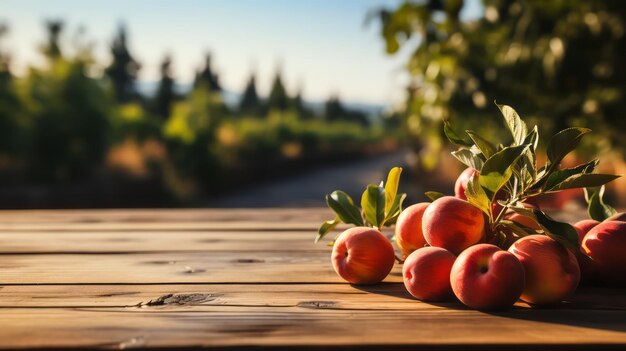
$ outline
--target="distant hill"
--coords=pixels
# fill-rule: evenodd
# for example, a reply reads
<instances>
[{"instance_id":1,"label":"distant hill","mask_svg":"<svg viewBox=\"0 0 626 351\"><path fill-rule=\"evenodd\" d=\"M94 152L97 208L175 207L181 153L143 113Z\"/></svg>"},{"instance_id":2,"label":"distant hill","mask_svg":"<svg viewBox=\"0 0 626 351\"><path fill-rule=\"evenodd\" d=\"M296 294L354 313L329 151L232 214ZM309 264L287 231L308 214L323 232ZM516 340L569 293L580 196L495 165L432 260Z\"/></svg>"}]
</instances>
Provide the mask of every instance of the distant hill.
<instances>
[{"instance_id":1,"label":"distant hill","mask_svg":"<svg viewBox=\"0 0 626 351\"><path fill-rule=\"evenodd\" d=\"M351 110L355 110L360 111L369 116L380 116L387 107L385 104L375 104L362 102L348 101L343 100L342 102L345 107ZM242 93L228 90L223 90L222 94L225 104L232 108L237 107L240 101ZM137 86L140 93L145 96L154 96L158 86L158 82L139 82ZM324 109L325 101L305 100L304 104L317 113L322 113ZM184 84L176 83L174 88L177 94L187 94L192 88L192 84L188 83Z\"/></svg>"}]
</instances>

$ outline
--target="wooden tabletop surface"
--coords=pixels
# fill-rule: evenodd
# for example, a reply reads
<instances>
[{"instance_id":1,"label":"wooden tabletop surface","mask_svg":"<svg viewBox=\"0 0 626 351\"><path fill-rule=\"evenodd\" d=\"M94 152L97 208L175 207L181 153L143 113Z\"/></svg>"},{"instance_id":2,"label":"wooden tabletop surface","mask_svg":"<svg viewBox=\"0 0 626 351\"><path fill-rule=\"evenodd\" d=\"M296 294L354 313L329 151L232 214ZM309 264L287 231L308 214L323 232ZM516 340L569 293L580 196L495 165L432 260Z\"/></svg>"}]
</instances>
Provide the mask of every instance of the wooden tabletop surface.
<instances>
[{"instance_id":1,"label":"wooden tabletop surface","mask_svg":"<svg viewBox=\"0 0 626 351\"><path fill-rule=\"evenodd\" d=\"M318 224L331 216L326 209L229 209L225 210L123 210L1 211L0 219L0 348L98 348L117 349L134 348L297 349L370 349L393 350L416 349L476 350L527 349L626 349L626 290L583 288L569 302L546 308L531 308L521 302L507 312L487 313L469 310L457 302L430 304L416 301L403 289L400 265L396 265L384 283L373 286L351 286L337 277L330 264L330 247L312 243Z\"/></svg>"}]
</instances>

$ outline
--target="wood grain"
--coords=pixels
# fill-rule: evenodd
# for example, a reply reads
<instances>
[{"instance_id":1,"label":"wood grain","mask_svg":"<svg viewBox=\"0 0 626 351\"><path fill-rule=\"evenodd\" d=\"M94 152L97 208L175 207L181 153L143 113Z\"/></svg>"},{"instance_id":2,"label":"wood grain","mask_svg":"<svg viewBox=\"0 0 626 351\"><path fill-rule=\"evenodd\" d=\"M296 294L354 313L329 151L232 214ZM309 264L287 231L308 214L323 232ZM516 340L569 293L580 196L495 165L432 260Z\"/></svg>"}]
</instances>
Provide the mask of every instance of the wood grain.
<instances>
[{"instance_id":1,"label":"wood grain","mask_svg":"<svg viewBox=\"0 0 626 351\"><path fill-rule=\"evenodd\" d=\"M414 300L404 289L398 263L384 284L365 287L352 286L341 281L333 271L330 262L330 248L312 242L319 221L331 217L326 209L199 210L89 210L67 211L5 211L0 213L0 348L89 348L120 349L133 348L286 349L335 349L426 350L579 349L626 349L626 290L582 288L570 301L546 308L533 308L520 302L511 310L495 313L471 311L454 301L440 304L428 304ZM557 215L573 221L577 218L571 213Z\"/></svg>"}]
</instances>

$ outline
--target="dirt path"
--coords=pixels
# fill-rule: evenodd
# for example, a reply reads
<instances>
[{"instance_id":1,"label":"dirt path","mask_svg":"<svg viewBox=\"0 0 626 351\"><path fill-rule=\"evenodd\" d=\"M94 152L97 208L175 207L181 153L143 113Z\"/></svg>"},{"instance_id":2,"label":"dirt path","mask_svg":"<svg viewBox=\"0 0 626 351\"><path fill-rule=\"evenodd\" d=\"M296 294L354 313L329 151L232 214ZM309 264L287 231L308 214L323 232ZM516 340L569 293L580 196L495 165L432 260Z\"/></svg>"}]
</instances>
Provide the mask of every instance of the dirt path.
<instances>
[{"instance_id":1,"label":"dirt path","mask_svg":"<svg viewBox=\"0 0 626 351\"><path fill-rule=\"evenodd\" d=\"M207 207L289 207L293 206L304 207L314 207L325 206L324 195L338 189L345 191L358 201L365 186L371 183L376 184L385 178L388 170L395 166L404 166L407 153L406 149L392 153L354 162L310 171L304 174L296 175L291 178L264 184L241 191L225 195L208 201Z\"/></svg>"}]
</instances>

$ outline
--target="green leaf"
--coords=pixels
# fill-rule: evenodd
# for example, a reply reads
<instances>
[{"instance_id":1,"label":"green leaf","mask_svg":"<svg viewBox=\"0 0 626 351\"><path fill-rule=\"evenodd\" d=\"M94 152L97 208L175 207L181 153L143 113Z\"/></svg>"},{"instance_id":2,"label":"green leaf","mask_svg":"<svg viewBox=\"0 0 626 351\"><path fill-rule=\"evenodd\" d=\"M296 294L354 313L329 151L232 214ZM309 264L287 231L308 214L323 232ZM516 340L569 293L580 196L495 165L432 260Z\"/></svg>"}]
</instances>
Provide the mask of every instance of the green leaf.
<instances>
[{"instance_id":1,"label":"green leaf","mask_svg":"<svg viewBox=\"0 0 626 351\"><path fill-rule=\"evenodd\" d=\"M458 160L467 166L477 169L481 169L484 162L481 158L470 150L461 148L461 149L452 152L451 154Z\"/></svg>"},{"instance_id":2,"label":"green leaf","mask_svg":"<svg viewBox=\"0 0 626 351\"><path fill-rule=\"evenodd\" d=\"M354 204L352 198L343 191L337 190L326 196L326 201L328 205L337 215L341 221L347 224L353 224L358 226L362 226L364 225L362 217L360 211Z\"/></svg>"},{"instance_id":3,"label":"green leaf","mask_svg":"<svg viewBox=\"0 0 626 351\"><path fill-rule=\"evenodd\" d=\"M444 133L450 142L451 142L456 145L460 146L469 147L473 145L472 142L468 141L464 139L455 132L452 128L449 121L444 121Z\"/></svg>"},{"instance_id":4,"label":"green leaf","mask_svg":"<svg viewBox=\"0 0 626 351\"><path fill-rule=\"evenodd\" d=\"M577 232L573 226L567 223L560 222L553 219L543 212L536 209L517 207L512 207L511 209L519 213L535 219L542 229L544 229L547 235L565 246L573 249L578 252L579 250L579 238Z\"/></svg>"},{"instance_id":5,"label":"green leaf","mask_svg":"<svg viewBox=\"0 0 626 351\"><path fill-rule=\"evenodd\" d=\"M522 224L518 223L514 221L504 219L499 222L499 225L502 225L509 228L510 229L516 234L520 237L530 235L540 234L544 234L545 233L541 230L537 230L532 228L530 228Z\"/></svg>"},{"instance_id":6,"label":"green leaf","mask_svg":"<svg viewBox=\"0 0 626 351\"><path fill-rule=\"evenodd\" d=\"M396 196L393 202L393 204L389 213L386 217L384 223L385 226L389 226L395 224L396 222L398 217L402 211L402 205L407 196L407 194L403 193Z\"/></svg>"},{"instance_id":7,"label":"green leaf","mask_svg":"<svg viewBox=\"0 0 626 351\"><path fill-rule=\"evenodd\" d=\"M590 129L577 127L575 128L568 128L561 131L554 135L549 142L547 149L547 153L548 159L551 164L559 164L565 156L576 148L583 136L591 131Z\"/></svg>"},{"instance_id":8,"label":"green leaf","mask_svg":"<svg viewBox=\"0 0 626 351\"><path fill-rule=\"evenodd\" d=\"M524 139L522 144L531 144L531 149L533 152L537 149L539 140L538 127L539 126L535 125L532 130L528 133Z\"/></svg>"},{"instance_id":9,"label":"green leaf","mask_svg":"<svg viewBox=\"0 0 626 351\"><path fill-rule=\"evenodd\" d=\"M481 210L486 213L489 218L492 218L492 209L491 205L492 201L487 195L484 190L481 186L479 181L480 177L477 173L474 173L468 182L465 190L465 194L467 198L467 201Z\"/></svg>"},{"instance_id":10,"label":"green leaf","mask_svg":"<svg viewBox=\"0 0 626 351\"><path fill-rule=\"evenodd\" d=\"M316 243L320 240L327 234L334 229L337 225L341 223L341 220L337 217L336 216L334 220L326 221L322 223L318 230L318 234L315 239L315 243Z\"/></svg>"},{"instance_id":11,"label":"green leaf","mask_svg":"<svg viewBox=\"0 0 626 351\"><path fill-rule=\"evenodd\" d=\"M496 153L485 162L480 172L479 182L484 189L490 199L493 200L498 190L508 182L512 174L512 167L517 161L526 151L530 145L521 145L515 146L507 147Z\"/></svg>"},{"instance_id":12,"label":"green leaf","mask_svg":"<svg viewBox=\"0 0 626 351\"><path fill-rule=\"evenodd\" d=\"M400 179L400 176L402 172L402 167L394 167L389 171L385 185L385 215L389 216L395 197L396 197Z\"/></svg>"},{"instance_id":13,"label":"green leaf","mask_svg":"<svg viewBox=\"0 0 626 351\"><path fill-rule=\"evenodd\" d=\"M428 191L424 193L431 201L433 201L438 200L436 199L446 196L443 193L434 191Z\"/></svg>"},{"instance_id":14,"label":"green leaf","mask_svg":"<svg viewBox=\"0 0 626 351\"><path fill-rule=\"evenodd\" d=\"M603 198L605 190L605 186L604 185L598 188L585 188L585 198L588 204L587 210L589 217L593 219L601 222L608 218L617 213L617 212L611 205L605 204Z\"/></svg>"},{"instance_id":15,"label":"green leaf","mask_svg":"<svg viewBox=\"0 0 626 351\"><path fill-rule=\"evenodd\" d=\"M503 116L507 126L513 137L515 145L523 145L525 137L528 133L527 127L525 123L519 116L515 110L511 107L507 105L497 105L501 112Z\"/></svg>"},{"instance_id":16,"label":"green leaf","mask_svg":"<svg viewBox=\"0 0 626 351\"><path fill-rule=\"evenodd\" d=\"M497 151L495 146L490 142L479 135L475 132L471 130L466 130L466 132L470 137L473 141L477 148L481 151L483 155L487 158L491 157Z\"/></svg>"},{"instance_id":17,"label":"green leaf","mask_svg":"<svg viewBox=\"0 0 626 351\"><path fill-rule=\"evenodd\" d=\"M384 223L385 213L385 189L380 186L369 184L363 194L361 200L361 207L368 223L380 229Z\"/></svg>"},{"instance_id":18,"label":"green leaf","mask_svg":"<svg viewBox=\"0 0 626 351\"><path fill-rule=\"evenodd\" d=\"M571 176L562 182L550 189L549 192L554 192L569 189L595 187L601 186L618 178L622 176L618 175L602 174L588 173L584 173Z\"/></svg>"},{"instance_id":19,"label":"green leaf","mask_svg":"<svg viewBox=\"0 0 626 351\"><path fill-rule=\"evenodd\" d=\"M586 163L572 168L560 169L555 171L548 175L543 186L544 189L549 190L553 188L559 184L572 176L579 174L586 173L592 173L597 165L599 161L597 159Z\"/></svg>"}]
</instances>

